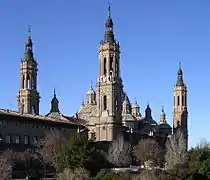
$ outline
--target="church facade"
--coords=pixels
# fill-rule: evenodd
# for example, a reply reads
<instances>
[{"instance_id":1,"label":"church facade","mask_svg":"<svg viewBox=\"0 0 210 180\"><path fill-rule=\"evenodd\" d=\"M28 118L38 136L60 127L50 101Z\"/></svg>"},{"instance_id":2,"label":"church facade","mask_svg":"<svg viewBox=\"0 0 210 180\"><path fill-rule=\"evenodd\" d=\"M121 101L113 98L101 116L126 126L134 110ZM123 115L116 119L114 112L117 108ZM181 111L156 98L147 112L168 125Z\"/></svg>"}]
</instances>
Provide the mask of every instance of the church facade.
<instances>
[{"instance_id":1,"label":"church facade","mask_svg":"<svg viewBox=\"0 0 210 180\"><path fill-rule=\"evenodd\" d=\"M33 54L33 44L30 33L30 28L25 47L24 57L21 59L20 68L20 88L17 95L18 111L14 111L5 109L0 109L0 125L1 131L0 143L23 145L29 145L40 139L49 131L53 129L59 129L70 137L77 133L80 129L88 129L88 133L89 139L96 141L112 141L116 139L119 133L126 132L133 134L160 137L166 137L181 126L187 139L188 133L187 123L188 119L187 100L187 88L184 83L181 65L179 66L177 74L177 81L174 86L173 125L171 126L167 123L164 108L162 108L159 121L155 121L152 116L152 112L148 103L143 116L140 111L140 107L136 99L132 104L128 96L125 92L122 78L120 72L120 43L116 41L113 29L113 21L110 12L110 7L109 5L108 16L105 22L105 33L104 38L100 43L98 51L98 59L99 63L98 76L95 91L91 83L90 88L87 93L87 97L86 101L82 103L80 108L75 116L67 116L62 114L59 110L59 102L54 91L54 96L51 102L51 109L49 113L45 115L40 115L39 110L40 96L37 87L37 75L38 71L37 64Z\"/></svg>"},{"instance_id":2,"label":"church facade","mask_svg":"<svg viewBox=\"0 0 210 180\"><path fill-rule=\"evenodd\" d=\"M166 137L172 133L172 131L180 127L184 130L185 136L188 137L187 122L187 88L183 80L183 74L180 63L177 74L177 81L174 87L173 95L174 93L173 120L173 128L166 122L166 115L163 108L162 108L159 122L155 121L152 116L152 112L149 103L145 110L145 115L142 115L140 111L140 107L136 99L132 104L130 101L128 96L124 90L123 81L120 72L120 47L119 42L116 41L113 29L113 21L110 12L110 7L109 5L108 16L105 22L105 33L104 38L100 43L98 51L98 59L99 63L98 76L96 84L96 90L94 90L92 84L86 95L87 97L86 102L83 101L77 115L79 119L83 120L84 124L89 130L89 138L98 141L113 141L121 131L143 135L162 137Z\"/></svg>"}]
</instances>

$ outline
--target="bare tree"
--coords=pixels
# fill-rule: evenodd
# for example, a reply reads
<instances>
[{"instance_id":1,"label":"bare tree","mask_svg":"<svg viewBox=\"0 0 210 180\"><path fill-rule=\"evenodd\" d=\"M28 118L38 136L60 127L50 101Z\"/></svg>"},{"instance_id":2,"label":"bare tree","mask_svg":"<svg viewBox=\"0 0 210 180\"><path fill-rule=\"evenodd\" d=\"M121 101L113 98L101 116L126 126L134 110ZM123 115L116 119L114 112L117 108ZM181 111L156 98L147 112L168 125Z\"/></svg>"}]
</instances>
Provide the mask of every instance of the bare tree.
<instances>
[{"instance_id":1,"label":"bare tree","mask_svg":"<svg viewBox=\"0 0 210 180\"><path fill-rule=\"evenodd\" d=\"M36 151L35 156L39 160L42 165L44 169L44 176L46 173L46 168L48 165L52 165L57 171L57 158L63 147L63 146L67 139L64 134L61 131L57 130L50 130L43 139L38 142Z\"/></svg>"},{"instance_id":2,"label":"bare tree","mask_svg":"<svg viewBox=\"0 0 210 180\"><path fill-rule=\"evenodd\" d=\"M8 150L10 149L3 151L0 155L0 174L1 180L6 180L11 178L13 165L14 152L13 154L12 150Z\"/></svg>"},{"instance_id":3,"label":"bare tree","mask_svg":"<svg viewBox=\"0 0 210 180\"><path fill-rule=\"evenodd\" d=\"M166 166L167 169L170 169L179 164L183 164L186 163L187 158L186 141L183 132L181 130L177 130L176 133L175 133L167 140L166 145L166 152L165 156Z\"/></svg>"},{"instance_id":4,"label":"bare tree","mask_svg":"<svg viewBox=\"0 0 210 180\"><path fill-rule=\"evenodd\" d=\"M210 142L208 141L204 138L205 139L201 139L199 143L197 144L197 148L201 149L210 148Z\"/></svg>"},{"instance_id":5,"label":"bare tree","mask_svg":"<svg viewBox=\"0 0 210 180\"><path fill-rule=\"evenodd\" d=\"M133 149L133 154L136 158L137 161L145 163L147 161L149 161L155 164L159 164L161 159L162 151L162 149L158 143L155 139L141 139L138 143Z\"/></svg>"},{"instance_id":6,"label":"bare tree","mask_svg":"<svg viewBox=\"0 0 210 180\"><path fill-rule=\"evenodd\" d=\"M59 174L59 180L88 180L89 178L89 172L86 170L82 168L78 168L74 170L68 169L66 169L62 172L64 173Z\"/></svg>"},{"instance_id":7,"label":"bare tree","mask_svg":"<svg viewBox=\"0 0 210 180\"><path fill-rule=\"evenodd\" d=\"M129 142L125 142L124 138L122 134L120 134L115 141L113 141L110 145L107 155L107 159L108 161L116 166L126 166L131 165L132 161L131 152L131 146Z\"/></svg>"}]
</instances>

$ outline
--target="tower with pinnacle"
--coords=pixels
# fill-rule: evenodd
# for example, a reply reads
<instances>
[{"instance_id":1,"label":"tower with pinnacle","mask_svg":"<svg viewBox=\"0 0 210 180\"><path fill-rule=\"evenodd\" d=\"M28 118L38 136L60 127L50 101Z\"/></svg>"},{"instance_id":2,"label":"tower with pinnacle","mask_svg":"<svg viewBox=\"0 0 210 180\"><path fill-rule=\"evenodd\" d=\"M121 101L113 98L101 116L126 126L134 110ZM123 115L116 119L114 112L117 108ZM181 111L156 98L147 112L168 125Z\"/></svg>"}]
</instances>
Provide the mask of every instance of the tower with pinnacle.
<instances>
[{"instance_id":1,"label":"tower with pinnacle","mask_svg":"<svg viewBox=\"0 0 210 180\"><path fill-rule=\"evenodd\" d=\"M20 87L17 98L18 100L18 109L20 113L33 114L39 115L39 101L40 97L38 92L37 89L37 70L38 72L37 63L35 59L34 60L33 51L33 45L31 37L31 31L29 27L28 33L28 37L25 45L25 49L24 56L21 60L20 67Z\"/></svg>"},{"instance_id":2,"label":"tower with pinnacle","mask_svg":"<svg viewBox=\"0 0 210 180\"><path fill-rule=\"evenodd\" d=\"M177 74L177 81L174 87L174 91L173 92L174 96L174 100L173 117L173 130L174 132L178 129L180 128L184 134L184 135L187 141L188 137L188 122L187 124L188 119L187 102L187 88L184 82L183 77L183 72L181 67L181 63L179 63L179 66Z\"/></svg>"},{"instance_id":3,"label":"tower with pinnacle","mask_svg":"<svg viewBox=\"0 0 210 180\"><path fill-rule=\"evenodd\" d=\"M121 78L120 73L120 48L119 43L117 43L114 36L113 27L113 23L110 12L110 6L109 4L108 13L108 17L105 23L105 31L104 40L102 40L100 44L98 54L99 52L99 71L97 85L96 89L97 93L97 98L96 96L97 104L98 121L96 124L96 140L99 141L105 140L107 141L111 141L115 139L122 125L121 115L122 107L122 91L123 87Z\"/></svg>"}]
</instances>

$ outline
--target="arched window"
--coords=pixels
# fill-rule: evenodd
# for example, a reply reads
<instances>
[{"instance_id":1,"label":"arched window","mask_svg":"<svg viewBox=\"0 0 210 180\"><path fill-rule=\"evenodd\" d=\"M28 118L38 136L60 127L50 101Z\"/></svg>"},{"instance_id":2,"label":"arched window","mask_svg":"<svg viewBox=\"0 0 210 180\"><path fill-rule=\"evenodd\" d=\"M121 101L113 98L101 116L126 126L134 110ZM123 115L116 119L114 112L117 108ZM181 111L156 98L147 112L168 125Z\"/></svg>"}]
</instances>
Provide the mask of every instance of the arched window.
<instances>
[{"instance_id":1,"label":"arched window","mask_svg":"<svg viewBox=\"0 0 210 180\"><path fill-rule=\"evenodd\" d=\"M106 110L107 108L107 98L106 94L103 98L103 110Z\"/></svg>"},{"instance_id":2,"label":"arched window","mask_svg":"<svg viewBox=\"0 0 210 180\"><path fill-rule=\"evenodd\" d=\"M31 88L30 87L31 79L30 81L30 77L31 76L27 75L27 89Z\"/></svg>"},{"instance_id":3,"label":"arched window","mask_svg":"<svg viewBox=\"0 0 210 180\"><path fill-rule=\"evenodd\" d=\"M106 65L107 61L105 57L104 59L103 64L103 74L106 75L107 70Z\"/></svg>"},{"instance_id":4,"label":"arched window","mask_svg":"<svg viewBox=\"0 0 210 180\"><path fill-rule=\"evenodd\" d=\"M180 106L180 96L177 96L177 106Z\"/></svg>"}]
</instances>

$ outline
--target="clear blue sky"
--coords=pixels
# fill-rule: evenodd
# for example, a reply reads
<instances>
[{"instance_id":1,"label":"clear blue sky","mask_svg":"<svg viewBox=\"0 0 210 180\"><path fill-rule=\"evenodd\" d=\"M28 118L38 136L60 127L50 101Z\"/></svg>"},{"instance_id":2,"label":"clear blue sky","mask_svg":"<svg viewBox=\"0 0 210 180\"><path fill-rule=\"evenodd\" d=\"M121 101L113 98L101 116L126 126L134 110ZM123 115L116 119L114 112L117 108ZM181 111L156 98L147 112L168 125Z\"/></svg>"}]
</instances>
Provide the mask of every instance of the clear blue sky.
<instances>
[{"instance_id":1,"label":"clear blue sky","mask_svg":"<svg viewBox=\"0 0 210 180\"><path fill-rule=\"evenodd\" d=\"M195 144L202 138L210 139L210 73L209 69L210 63L210 0L175 0L171 1L165 0L134 0L130 1L114 0L112 4L112 12L115 34L121 45L121 69L126 91L132 102L137 97L143 114L148 99L152 108L153 116L158 122L161 108L164 104L168 122L172 123L173 87L176 80L176 74L179 60L181 61L184 73L184 80L188 87L189 130L190 140L190 146ZM98 70L97 48L104 35L104 22L107 16L107 0L71 0L54 1L50 0L38 1L23 0L19 1L9 0L0 0L0 51L1 69L0 73L1 81L0 95L1 94L0 108L17 109L17 100L16 96L19 88L19 64L24 52L24 45L27 35L28 23L32 28L32 37L34 44L34 53L39 65L38 80L38 89L41 96L40 108L43 115L50 110L50 103L55 87L60 103L60 110L65 114L74 114L78 109L84 96L88 89L91 80L96 81Z\"/></svg>"}]
</instances>

